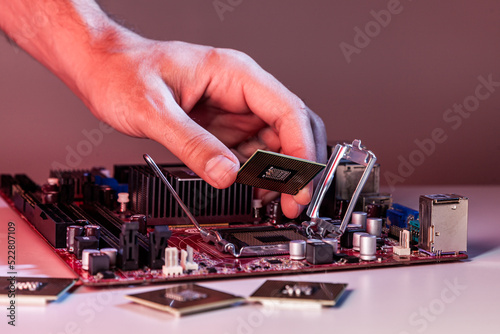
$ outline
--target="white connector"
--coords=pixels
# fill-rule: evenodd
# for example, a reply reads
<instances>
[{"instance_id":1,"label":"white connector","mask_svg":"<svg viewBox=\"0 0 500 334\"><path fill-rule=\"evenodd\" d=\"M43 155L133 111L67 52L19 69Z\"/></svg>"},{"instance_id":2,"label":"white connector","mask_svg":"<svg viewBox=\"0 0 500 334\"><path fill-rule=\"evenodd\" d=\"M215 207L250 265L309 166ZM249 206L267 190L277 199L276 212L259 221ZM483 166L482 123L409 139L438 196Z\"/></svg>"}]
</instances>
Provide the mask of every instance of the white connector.
<instances>
[{"instance_id":1,"label":"white connector","mask_svg":"<svg viewBox=\"0 0 500 334\"><path fill-rule=\"evenodd\" d=\"M402 256L410 256L411 252L410 245L410 232L407 230L404 230L400 231L400 245L398 246L394 246L393 248L393 252L395 255Z\"/></svg>"},{"instance_id":2,"label":"white connector","mask_svg":"<svg viewBox=\"0 0 500 334\"><path fill-rule=\"evenodd\" d=\"M194 262L193 257L193 249L191 246L187 246L185 250L181 250L181 267L185 270L192 270L194 271L199 269L198 264Z\"/></svg>"},{"instance_id":3,"label":"white connector","mask_svg":"<svg viewBox=\"0 0 500 334\"><path fill-rule=\"evenodd\" d=\"M165 250L165 265L163 265L162 270L164 275L169 276L181 275L183 273L183 269L179 264L179 262L178 249L174 247L167 247Z\"/></svg>"}]
</instances>

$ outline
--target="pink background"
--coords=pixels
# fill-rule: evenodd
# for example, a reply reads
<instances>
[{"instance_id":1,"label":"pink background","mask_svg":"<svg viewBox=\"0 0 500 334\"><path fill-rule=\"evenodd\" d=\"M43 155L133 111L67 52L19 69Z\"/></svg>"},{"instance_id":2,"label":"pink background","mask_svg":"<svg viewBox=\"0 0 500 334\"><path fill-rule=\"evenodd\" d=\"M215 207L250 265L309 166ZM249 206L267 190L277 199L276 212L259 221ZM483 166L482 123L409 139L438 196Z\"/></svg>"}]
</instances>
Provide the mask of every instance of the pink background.
<instances>
[{"instance_id":1,"label":"pink background","mask_svg":"<svg viewBox=\"0 0 500 334\"><path fill-rule=\"evenodd\" d=\"M389 172L401 176L405 184L499 184L500 140L498 129L500 122L500 87L487 98L455 130L442 118L447 109L462 102L475 93L479 75L500 82L500 1L401 1L398 14L391 16L391 21L379 31L373 30L371 41L347 62L339 46L343 42L354 45L355 28L376 27L371 11L378 12L388 7L388 1L254 1L220 0L225 3L232 3L233 10L223 13L224 21L219 18L212 1L122 0L101 1L105 8L137 31L150 38L183 41L242 50L250 55L300 97L324 119L330 140L350 140L358 138L377 155L382 167L381 181L385 184ZM89 146L84 133L99 128L99 123L62 82L23 52L4 39L0 39L0 173L28 173L38 182L43 181L54 162L84 168L99 165L111 168L114 163L142 163L142 154L146 152L161 162L175 161L175 157L159 145L150 141L130 138L116 132L104 133L101 140ZM427 155L419 152L415 141L430 138L434 128L441 128L446 140L435 145L434 152ZM398 172L400 158L413 159L420 165L409 171ZM88 149L78 160L67 160L68 151Z\"/></svg>"}]
</instances>

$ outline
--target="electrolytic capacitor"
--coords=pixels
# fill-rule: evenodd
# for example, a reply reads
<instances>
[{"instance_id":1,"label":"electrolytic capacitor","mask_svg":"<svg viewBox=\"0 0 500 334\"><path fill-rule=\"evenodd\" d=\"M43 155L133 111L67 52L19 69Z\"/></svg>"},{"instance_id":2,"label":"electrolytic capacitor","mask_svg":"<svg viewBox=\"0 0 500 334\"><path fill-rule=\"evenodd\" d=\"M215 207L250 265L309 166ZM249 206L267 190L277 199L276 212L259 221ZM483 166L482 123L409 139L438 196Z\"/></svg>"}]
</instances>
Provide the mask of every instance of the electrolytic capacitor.
<instances>
[{"instance_id":1,"label":"electrolytic capacitor","mask_svg":"<svg viewBox=\"0 0 500 334\"><path fill-rule=\"evenodd\" d=\"M322 241L331 245L332 245L334 254L338 253L338 239L334 238L323 238Z\"/></svg>"},{"instance_id":2,"label":"electrolytic capacitor","mask_svg":"<svg viewBox=\"0 0 500 334\"><path fill-rule=\"evenodd\" d=\"M301 260L305 259L306 247L306 241L302 240L291 240L289 244L289 249L290 259L295 260Z\"/></svg>"},{"instance_id":3,"label":"electrolytic capacitor","mask_svg":"<svg viewBox=\"0 0 500 334\"><path fill-rule=\"evenodd\" d=\"M360 225L364 228L366 228L366 224L367 214L366 212L357 211L352 213L351 222L352 224L356 224Z\"/></svg>"},{"instance_id":4,"label":"electrolytic capacitor","mask_svg":"<svg viewBox=\"0 0 500 334\"><path fill-rule=\"evenodd\" d=\"M84 231L83 226L72 225L67 227L66 240L66 246L68 251L72 253L74 252L75 248L75 237L78 236L82 236Z\"/></svg>"},{"instance_id":5,"label":"electrolytic capacitor","mask_svg":"<svg viewBox=\"0 0 500 334\"><path fill-rule=\"evenodd\" d=\"M380 218L367 218L367 223L366 227L367 233L368 233L377 237L379 237L381 236L382 228L382 219Z\"/></svg>"},{"instance_id":6,"label":"electrolytic capacitor","mask_svg":"<svg viewBox=\"0 0 500 334\"><path fill-rule=\"evenodd\" d=\"M82 269L87 270L89 269L89 257L91 253L101 253L96 249L84 249L82 253Z\"/></svg>"},{"instance_id":7,"label":"electrolytic capacitor","mask_svg":"<svg viewBox=\"0 0 500 334\"><path fill-rule=\"evenodd\" d=\"M98 240L100 237L100 227L96 225L86 225L85 227L84 225L85 232L85 236L95 236Z\"/></svg>"},{"instance_id":8,"label":"electrolytic capacitor","mask_svg":"<svg viewBox=\"0 0 500 334\"><path fill-rule=\"evenodd\" d=\"M84 226L89 224L88 220L82 219L77 219L76 221L75 219L75 224L76 224L83 227Z\"/></svg>"},{"instance_id":9,"label":"electrolytic capacitor","mask_svg":"<svg viewBox=\"0 0 500 334\"><path fill-rule=\"evenodd\" d=\"M360 259L366 261L371 261L376 259L376 237L373 235L366 234L361 236L360 241Z\"/></svg>"},{"instance_id":10,"label":"electrolytic capacitor","mask_svg":"<svg viewBox=\"0 0 500 334\"><path fill-rule=\"evenodd\" d=\"M113 268L116 266L117 256L117 249L113 248L104 248L99 251L104 254L105 254L109 257L110 261L110 267Z\"/></svg>"},{"instance_id":11,"label":"electrolytic capacitor","mask_svg":"<svg viewBox=\"0 0 500 334\"><path fill-rule=\"evenodd\" d=\"M352 249L356 251L360 251L360 240L363 235L368 235L368 233L364 232L356 232L353 234Z\"/></svg>"}]
</instances>

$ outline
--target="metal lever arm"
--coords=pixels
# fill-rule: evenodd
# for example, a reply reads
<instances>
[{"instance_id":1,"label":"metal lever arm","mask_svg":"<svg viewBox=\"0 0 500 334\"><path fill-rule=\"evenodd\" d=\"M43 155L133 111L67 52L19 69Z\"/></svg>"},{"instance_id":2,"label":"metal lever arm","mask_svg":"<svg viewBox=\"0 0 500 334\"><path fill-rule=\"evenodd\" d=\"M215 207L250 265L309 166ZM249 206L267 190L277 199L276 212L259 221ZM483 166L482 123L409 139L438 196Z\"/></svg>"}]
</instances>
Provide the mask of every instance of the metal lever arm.
<instances>
[{"instance_id":1,"label":"metal lever arm","mask_svg":"<svg viewBox=\"0 0 500 334\"><path fill-rule=\"evenodd\" d=\"M202 228L187 207L175 190L171 185L163 173L155 162L148 154L144 154L143 157L144 159L154 172L161 180L168 189L191 222L197 229L205 242L213 242L216 246L218 250L227 252L231 254L236 257L241 256L236 251L234 244L228 242L221 237L220 233L214 230L209 230Z\"/></svg>"},{"instance_id":2,"label":"metal lever arm","mask_svg":"<svg viewBox=\"0 0 500 334\"><path fill-rule=\"evenodd\" d=\"M319 209L323 201L325 195L331 184L341 159L346 159L352 162L362 165L366 167L362 176L352 196L348 207L340 227L333 227L334 234L341 236L344 232L350 220L354 207L376 161L376 156L370 151L363 148L360 140L356 139L352 144L348 144L344 143L344 145L337 144L321 177L320 182L313 195L310 206L307 211L307 215L311 218L311 223L314 224L321 222L323 226L328 223L319 218Z\"/></svg>"}]
</instances>

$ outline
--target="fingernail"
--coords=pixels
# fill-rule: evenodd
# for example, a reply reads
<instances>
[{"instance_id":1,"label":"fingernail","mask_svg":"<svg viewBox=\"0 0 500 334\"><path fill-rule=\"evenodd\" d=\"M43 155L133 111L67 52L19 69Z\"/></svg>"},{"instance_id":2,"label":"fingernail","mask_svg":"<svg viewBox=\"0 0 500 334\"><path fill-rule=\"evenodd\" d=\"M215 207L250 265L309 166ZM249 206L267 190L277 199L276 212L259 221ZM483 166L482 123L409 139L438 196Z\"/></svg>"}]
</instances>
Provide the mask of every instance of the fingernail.
<instances>
[{"instance_id":1,"label":"fingernail","mask_svg":"<svg viewBox=\"0 0 500 334\"><path fill-rule=\"evenodd\" d=\"M221 155L220 155L211 159L206 163L205 170L206 175L212 180L215 184L223 186L227 184L226 178L232 174L237 172L239 166L226 157Z\"/></svg>"}]
</instances>

